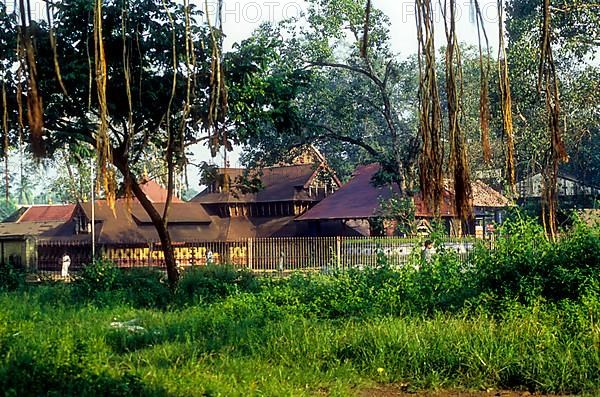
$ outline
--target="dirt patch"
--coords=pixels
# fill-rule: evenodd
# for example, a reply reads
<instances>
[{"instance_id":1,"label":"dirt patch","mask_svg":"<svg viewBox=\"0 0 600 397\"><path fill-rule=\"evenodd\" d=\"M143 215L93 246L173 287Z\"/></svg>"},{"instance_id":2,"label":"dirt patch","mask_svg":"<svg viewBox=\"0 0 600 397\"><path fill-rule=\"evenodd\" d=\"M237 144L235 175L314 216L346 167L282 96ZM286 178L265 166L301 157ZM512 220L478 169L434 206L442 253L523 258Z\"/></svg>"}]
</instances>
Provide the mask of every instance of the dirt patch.
<instances>
[{"instance_id":1,"label":"dirt patch","mask_svg":"<svg viewBox=\"0 0 600 397\"><path fill-rule=\"evenodd\" d=\"M440 391L422 391L414 392L406 391L404 385L389 385L385 386L381 386L363 389L359 391L358 396L363 397L572 397L574 396L546 394L540 394L527 392L509 391L483 391L479 392L475 391L454 391L450 390Z\"/></svg>"}]
</instances>

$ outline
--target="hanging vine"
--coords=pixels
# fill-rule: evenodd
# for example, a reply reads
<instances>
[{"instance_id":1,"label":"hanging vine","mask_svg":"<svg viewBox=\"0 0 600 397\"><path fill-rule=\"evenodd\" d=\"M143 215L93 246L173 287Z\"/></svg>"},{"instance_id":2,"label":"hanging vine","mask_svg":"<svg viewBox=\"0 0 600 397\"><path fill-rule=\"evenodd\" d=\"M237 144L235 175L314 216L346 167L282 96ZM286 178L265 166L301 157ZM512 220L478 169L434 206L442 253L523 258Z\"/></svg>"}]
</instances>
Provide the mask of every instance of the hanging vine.
<instances>
[{"instance_id":1,"label":"hanging vine","mask_svg":"<svg viewBox=\"0 0 600 397\"><path fill-rule=\"evenodd\" d=\"M548 118L548 128L550 132L550 153L545 163L543 181L542 214L545 228L549 237L554 240L558 233L556 216L558 204L557 190L558 168L560 162L565 162L569 160L561 134L561 126L560 119L561 115L558 82L552 51L551 22L552 17L549 0L544 0L543 4L542 27L540 47L540 60L538 78L538 92L545 96L545 105Z\"/></svg>"},{"instance_id":2,"label":"hanging vine","mask_svg":"<svg viewBox=\"0 0 600 397\"><path fill-rule=\"evenodd\" d=\"M475 9L478 38L479 59L480 73L480 98L479 107L480 129L483 158L485 162L489 164L492 157L490 141L490 116L489 93L489 82L491 66L490 63L491 56L488 36L484 25L484 21L478 0L471 0ZM486 55L484 62L483 51L482 34L485 41Z\"/></svg>"},{"instance_id":3,"label":"hanging vine","mask_svg":"<svg viewBox=\"0 0 600 397\"><path fill-rule=\"evenodd\" d=\"M167 184L169 193L167 196L162 218L165 225L168 223L168 213L172 199L172 195L174 183L175 166L174 161L175 142L176 138L171 127L171 118L172 104L176 93L177 83L177 72L178 68L177 59L177 42L175 22L171 13L165 0L162 1L164 10L167 15L171 29L172 59L173 74L171 90L166 113L162 118L166 119L165 126L167 141L166 153L167 167Z\"/></svg>"},{"instance_id":4,"label":"hanging vine","mask_svg":"<svg viewBox=\"0 0 600 397\"><path fill-rule=\"evenodd\" d=\"M2 69L2 124L3 133L2 131L3 138L2 153L5 165L5 199L7 203L9 200L9 164L8 160L9 142L8 115L7 94L4 74Z\"/></svg>"},{"instance_id":5,"label":"hanging vine","mask_svg":"<svg viewBox=\"0 0 600 397\"><path fill-rule=\"evenodd\" d=\"M438 215L443 193L443 167L444 155L441 134L441 108L436 73L433 13L431 0L416 0L417 15L416 16L418 45L418 58L420 79L419 84L419 133L422 139L421 153L419 158L420 186L423 198L427 204Z\"/></svg>"},{"instance_id":6,"label":"hanging vine","mask_svg":"<svg viewBox=\"0 0 600 397\"><path fill-rule=\"evenodd\" d=\"M185 38L184 36L185 45L186 79L186 94L178 137L179 143L179 153L180 157L179 162L180 169L183 170L183 174L185 179L185 186L188 186L187 173L187 160L185 153L184 141L188 118L191 110L192 93L195 85L196 63L193 38L191 32L190 5L188 0L184 0Z\"/></svg>"},{"instance_id":7,"label":"hanging vine","mask_svg":"<svg viewBox=\"0 0 600 397\"><path fill-rule=\"evenodd\" d=\"M226 115L228 106L228 93L224 77L224 71L222 67L221 51L222 43L222 20L221 16L223 0L218 0L218 9L216 15L216 23L213 27L211 23L208 4L208 0L205 0L205 10L211 38L211 70L209 87L210 87L209 105L206 126L209 133L209 143L212 157L216 156L217 152L221 146L225 146L226 151L232 149L227 139L226 128L222 125Z\"/></svg>"},{"instance_id":8,"label":"hanging vine","mask_svg":"<svg viewBox=\"0 0 600 397\"><path fill-rule=\"evenodd\" d=\"M448 133L450 144L450 153L449 164L453 174L453 181L456 215L465 221L472 218L472 194L465 136L461 128L462 98L463 93L462 82L462 71L461 60L456 31L455 0L444 1L444 15L446 38L447 42L445 59L446 69L446 88L448 107Z\"/></svg>"},{"instance_id":9,"label":"hanging vine","mask_svg":"<svg viewBox=\"0 0 600 397\"><path fill-rule=\"evenodd\" d=\"M361 56L366 59L368 54L369 32L370 19L371 9L371 0L367 0L365 11L365 16L363 30L363 34L361 46Z\"/></svg>"},{"instance_id":10,"label":"hanging vine","mask_svg":"<svg viewBox=\"0 0 600 397\"><path fill-rule=\"evenodd\" d=\"M58 59L57 46L56 42L56 38L53 26L53 18L54 20L53 7L50 1L46 1L46 7L49 37L50 44L53 56L53 64L55 72L56 77L60 87L66 97L69 96L65 87L62 77L60 66Z\"/></svg>"},{"instance_id":11,"label":"hanging vine","mask_svg":"<svg viewBox=\"0 0 600 397\"><path fill-rule=\"evenodd\" d=\"M94 8L94 47L95 77L99 110L99 123L96 140L96 145L98 157L98 163L100 171L99 175L103 186L107 201L113 210L116 198L115 175L114 171L110 166L112 159L112 155L110 139L108 131L109 127L109 118L106 94L107 82L107 74L106 57L104 48L102 24L102 0L96 0Z\"/></svg>"},{"instance_id":12,"label":"hanging vine","mask_svg":"<svg viewBox=\"0 0 600 397\"><path fill-rule=\"evenodd\" d=\"M514 132L513 128L512 105L510 82L507 57L504 34L503 0L498 0L499 25L499 45L498 62L499 86L503 133L505 140L506 174L510 195L514 197L516 193L515 189L516 181L515 154Z\"/></svg>"},{"instance_id":13,"label":"hanging vine","mask_svg":"<svg viewBox=\"0 0 600 397\"><path fill-rule=\"evenodd\" d=\"M38 91L37 74L35 51L32 40L31 25L31 11L30 0L19 0L19 7L21 23L19 31L19 42L23 47L23 51L21 52L24 56L27 74L27 95L26 99L27 105L27 117L31 135L32 153L37 157L43 157L45 153L45 146L43 138L43 105L41 96Z\"/></svg>"}]
</instances>

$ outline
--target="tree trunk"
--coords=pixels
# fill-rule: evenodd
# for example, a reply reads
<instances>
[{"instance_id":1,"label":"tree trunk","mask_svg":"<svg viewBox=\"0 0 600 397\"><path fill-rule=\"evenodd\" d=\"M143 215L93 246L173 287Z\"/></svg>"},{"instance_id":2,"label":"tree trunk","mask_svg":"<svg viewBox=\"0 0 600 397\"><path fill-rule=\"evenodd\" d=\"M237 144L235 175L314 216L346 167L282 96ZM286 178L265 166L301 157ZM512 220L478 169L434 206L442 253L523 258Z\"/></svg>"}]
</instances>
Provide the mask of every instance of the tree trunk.
<instances>
[{"instance_id":1,"label":"tree trunk","mask_svg":"<svg viewBox=\"0 0 600 397\"><path fill-rule=\"evenodd\" d=\"M129 178L132 182L132 191L150 218L159 236L164 254L164 258L167 272L169 286L174 291L179 279L179 274L176 263L174 251L169 233L165 222L154 206L147 197L137 182L135 177L130 171L125 160L121 154L113 152L113 162L126 179Z\"/></svg>"}]
</instances>

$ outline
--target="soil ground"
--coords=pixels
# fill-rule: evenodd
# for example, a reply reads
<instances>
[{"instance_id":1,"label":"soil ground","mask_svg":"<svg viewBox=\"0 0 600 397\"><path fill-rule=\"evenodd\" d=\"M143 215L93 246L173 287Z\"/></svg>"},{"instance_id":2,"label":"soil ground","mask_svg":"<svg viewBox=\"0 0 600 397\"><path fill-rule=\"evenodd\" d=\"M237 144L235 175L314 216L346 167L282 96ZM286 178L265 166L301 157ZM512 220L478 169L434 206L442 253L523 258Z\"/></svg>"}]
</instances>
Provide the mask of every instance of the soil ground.
<instances>
[{"instance_id":1,"label":"soil ground","mask_svg":"<svg viewBox=\"0 0 600 397\"><path fill-rule=\"evenodd\" d=\"M454 391L450 390L442 391L426 391L412 392L404 390L403 386L388 385L386 386L382 386L364 389L360 391L358 395L361 397L575 397L570 395L536 394L536 393L513 391L483 391L479 392L475 391Z\"/></svg>"}]
</instances>

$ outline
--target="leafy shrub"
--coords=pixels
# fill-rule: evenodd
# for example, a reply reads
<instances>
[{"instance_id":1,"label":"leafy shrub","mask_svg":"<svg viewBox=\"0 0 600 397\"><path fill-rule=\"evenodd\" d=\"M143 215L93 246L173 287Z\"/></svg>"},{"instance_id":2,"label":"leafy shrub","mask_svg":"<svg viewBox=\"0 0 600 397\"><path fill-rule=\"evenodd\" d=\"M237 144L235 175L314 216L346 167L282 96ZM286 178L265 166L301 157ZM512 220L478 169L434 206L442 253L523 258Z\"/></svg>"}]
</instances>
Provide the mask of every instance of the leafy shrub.
<instances>
[{"instance_id":1,"label":"leafy shrub","mask_svg":"<svg viewBox=\"0 0 600 397\"><path fill-rule=\"evenodd\" d=\"M533 302L540 298L557 301L566 298L578 299L586 286L600 281L600 239L598 230L580 224L576 225L569 233L565 233L558 242L552 243L547 239L543 229L533 218L526 218L518 215L500 227L501 235L494 250L478 249L473 256L472 264L477 274L478 287L481 294L487 294L500 299L515 299L522 303Z\"/></svg>"},{"instance_id":2,"label":"leafy shrub","mask_svg":"<svg viewBox=\"0 0 600 397\"><path fill-rule=\"evenodd\" d=\"M436 311L455 311L461 309L467 300L476 294L476 286L471 267L462 262L458 255L453 251L446 249L441 245L433 256L431 261L424 262L420 259L420 266L412 266L408 268L406 287L411 307L418 312L429 313Z\"/></svg>"},{"instance_id":3,"label":"leafy shrub","mask_svg":"<svg viewBox=\"0 0 600 397\"><path fill-rule=\"evenodd\" d=\"M8 290L10 291L15 290L24 285L25 281L25 274L22 270L15 267L9 263L0 263L0 290Z\"/></svg>"},{"instance_id":4,"label":"leafy shrub","mask_svg":"<svg viewBox=\"0 0 600 397\"><path fill-rule=\"evenodd\" d=\"M187 271L182 275L177 288L177 296L182 303L196 302L201 301L209 302L240 292L257 292L259 289L259 283L256 277L250 272L246 270L239 270L231 266L219 265L207 265L209 266L198 267Z\"/></svg>"},{"instance_id":5,"label":"leafy shrub","mask_svg":"<svg viewBox=\"0 0 600 397\"><path fill-rule=\"evenodd\" d=\"M105 260L98 260L93 263L84 267L75 280L75 293L79 298L91 299L100 304L117 303L123 303L138 307L148 307L165 308L171 301L171 294L162 274L158 269L146 269L142 268L124 269L117 268L112 262Z\"/></svg>"},{"instance_id":6,"label":"leafy shrub","mask_svg":"<svg viewBox=\"0 0 600 397\"><path fill-rule=\"evenodd\" d=\"M77 275L75 281L79 293L86 297L92 297L98 292L113 291L117 285L120 274L119 269L110 261L103 259L94 260L92 264L89 264L83 267L81 271Z\"/></svg>"},{"instance_id":7,"label":"leafy shrub","mask_svg":"<svg viewBox=\"0 0 600 397\"><path fill-rule=\"evenodd\" d=\"M147 268L135 268L131 269L119 269L119 276L116 281L115 285L115 289L121 292L121 294L125 301L136 307L145 307L166 308L171 301L172 295L166 282L164 274L157 269Z\"/></svg>"}]
</instances>

